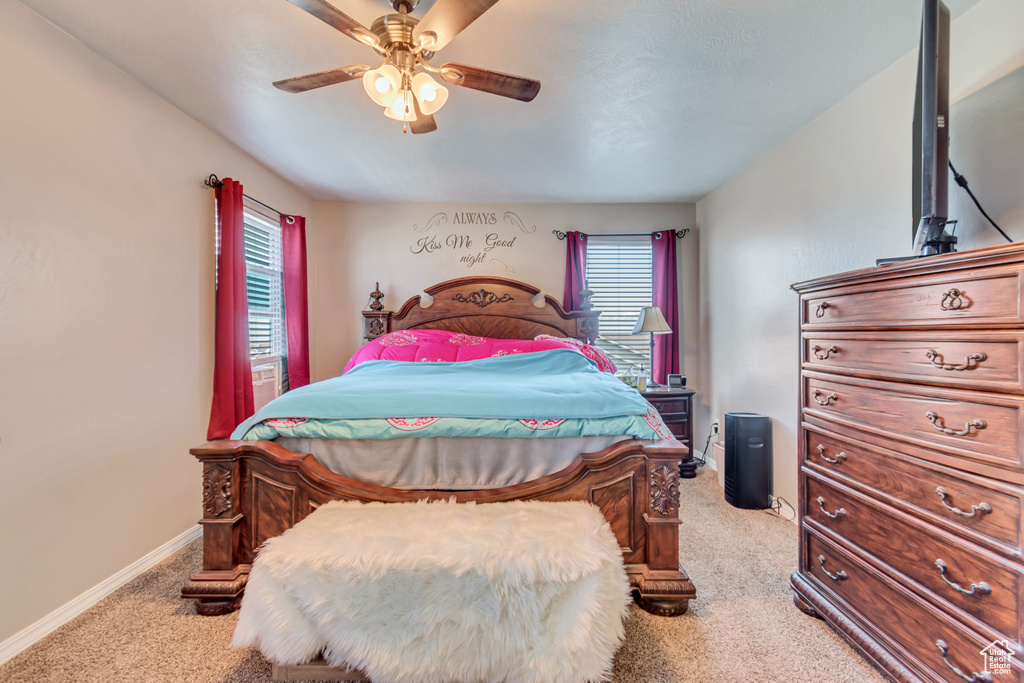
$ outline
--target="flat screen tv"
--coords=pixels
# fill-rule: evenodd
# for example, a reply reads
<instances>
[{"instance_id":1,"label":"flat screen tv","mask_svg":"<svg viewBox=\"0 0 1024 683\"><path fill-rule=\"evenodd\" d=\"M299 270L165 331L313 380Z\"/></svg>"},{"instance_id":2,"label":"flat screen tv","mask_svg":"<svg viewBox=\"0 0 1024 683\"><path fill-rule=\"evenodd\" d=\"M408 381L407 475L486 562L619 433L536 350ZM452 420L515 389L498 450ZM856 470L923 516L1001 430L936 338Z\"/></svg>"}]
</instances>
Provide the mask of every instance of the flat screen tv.
<instances>
[{"instance_id":1,"label":"flat screen tv","mask_svg":"<svg viewBox=\"0 0 1024 683\"><path fill-rule=\"evenodd\" d=\"M924 0L923 5L913 126L913 217L912 232L913 256L878 259L875 263L882 265L954 251L957 238L945 230L948 220L949 106L949 46L950 12L942 0Z\"/></svg>"},{"instance_id":2,"label":"flat screen tv","mask_svg":"<svg viewBox=\"0 0 1024 683\"><path fill-rule=\"evenodd\" d=\"M924 0L923 6L913 132L914 175L913 179L914 205L913 240L915 256L925 256L955 251L956 237L945 231L948 218L949 113L949 52L950 12L941 0Z\"/></svg>"}]
</instances>

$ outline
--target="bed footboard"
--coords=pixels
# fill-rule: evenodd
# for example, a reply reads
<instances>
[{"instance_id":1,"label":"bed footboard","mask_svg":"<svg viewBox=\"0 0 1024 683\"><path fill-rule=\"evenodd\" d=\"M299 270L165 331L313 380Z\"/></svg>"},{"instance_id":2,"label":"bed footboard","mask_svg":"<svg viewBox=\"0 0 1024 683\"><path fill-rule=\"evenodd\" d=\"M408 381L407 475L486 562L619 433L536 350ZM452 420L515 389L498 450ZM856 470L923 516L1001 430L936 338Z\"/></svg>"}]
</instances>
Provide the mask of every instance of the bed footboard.
<instances>
[{"instance_id":1,"label":"bed footboard","mask_svg":"<svg viewBox=\"0 0 1024 683\"><path fill-rule=\"evenodd\" d=\"M203 567L182 589L182 597L195 600L198 613L218 616L238 609L255 552L265 540L283 533L324 503L334 500L406 502L422 499L455 499L484 503L518 499L591 501L602 510L621 546L627 572L639 605L652 613L669 617L685 613L696 589L678 565L679 462L689 454L685 446L673 440L653 446L634 440L621 442L597 453L580 454L567 468L543 478L510 487L471 491L400 490L369 484L333 473L309 454L298 454L269 441L213 441L190 451L203 463Z\"/></svg>"}]
</instances>

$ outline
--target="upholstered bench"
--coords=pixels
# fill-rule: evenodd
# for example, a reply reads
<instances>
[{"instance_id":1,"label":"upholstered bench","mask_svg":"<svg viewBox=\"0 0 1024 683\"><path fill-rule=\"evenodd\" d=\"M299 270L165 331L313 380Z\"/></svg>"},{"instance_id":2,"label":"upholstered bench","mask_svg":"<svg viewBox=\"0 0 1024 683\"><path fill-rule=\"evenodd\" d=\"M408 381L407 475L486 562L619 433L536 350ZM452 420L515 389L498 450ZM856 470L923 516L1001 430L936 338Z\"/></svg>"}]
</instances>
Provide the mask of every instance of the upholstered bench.
<instances>
[{"instance_id":1,"label":"upholstered bench","mask_svg":"<svg viewBox=\"0 0 1024 683\"><path fill-rule=\"evenodd\" d=\"M586 502L517 501L476 505L446 501L392 504L339 501L324 505L281 536L267 541L253 565L238 619L233 647L256 646L275 666L275 672L308 675L320 655L332 667L363 672L375 683L391 681L504 681L510 682L595 681L609 677L614 654L624 635L622 621L631 597L619 545L599 510Z\"/></svg>"}]
</instances>

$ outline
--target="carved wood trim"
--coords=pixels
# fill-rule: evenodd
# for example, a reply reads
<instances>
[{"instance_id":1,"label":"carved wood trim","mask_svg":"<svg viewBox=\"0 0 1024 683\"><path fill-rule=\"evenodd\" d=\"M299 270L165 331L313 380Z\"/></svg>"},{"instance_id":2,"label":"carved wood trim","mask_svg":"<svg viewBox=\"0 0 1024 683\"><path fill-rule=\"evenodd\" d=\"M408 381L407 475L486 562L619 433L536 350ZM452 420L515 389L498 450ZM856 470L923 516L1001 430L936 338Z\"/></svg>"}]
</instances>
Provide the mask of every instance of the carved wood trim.
<instances>
[{"instance_id":1,"label":"carved wood trim","mask_svg":"<svg viewBox=\"0 0 1024 683\"><path fill-rule=\"evenodd\" d=\"M899 683L918 683L921 679L909 670L872 636L844 614L829 601L825 599L798 572L791 575L791 586L798 597L817 612L816 616L827 622L868 659Z\"/></svg>"},{"instance_id":2,"label":"carved wood trim","mask_svg":"<svg viewBox=\"0 0 1024 683\"><path fill-rule=\"evenodd\" d=\"M515 299L506 293L501 296L482 288L480 290L473 292L466 296L460 293L455 294L451 299L461 303L469 303L484 308L490 305L504 303Z\"/></svg>"},{"instance_id":3,"label":"carved wood trim","mask_svg":"<svg viewBox=\"0 0 1024 683\"><path fill-rule=\"evenodd\" d=\"M397 313L386 311L363 311L365 336L371 339L388 332L410 329L445 329L475 335L527 339L542 333L578 338L591 344L598 336L600 310L565 311L557 301L548 296L544 296L542 308L532 304L540 289L518 281L494 277L466 277L439 283L423 290L434 300L426 307L421 306L421 296L417 295L407 300ZM383 329L370 327L377 318L383 319ZM487 307L502 303L499 314Z\"/></svg>"},{"instance_id":4,"label":"carved wood trim","mask_svg":"<svg viewBox=\"0 0 1024 683\"><path fill-rule=\"evenodd\" d=\"M215 517L219 516L231 508L231 471L221 465L215 465L206 468L203 474L203 509L206 514Z\"/></svg>"},{"instance_id":5,"label":"carved wood trim","mask_svg":"<svg viewBox=\"0 0 1024 683\"><path fill-rule=\"evenodd\" d=\"M675 468L670 468L664 464L653 469L650 476L650 491L651 509L662 515L669 515L679 510L679 475Z\"/></svg>"}]
</instances>

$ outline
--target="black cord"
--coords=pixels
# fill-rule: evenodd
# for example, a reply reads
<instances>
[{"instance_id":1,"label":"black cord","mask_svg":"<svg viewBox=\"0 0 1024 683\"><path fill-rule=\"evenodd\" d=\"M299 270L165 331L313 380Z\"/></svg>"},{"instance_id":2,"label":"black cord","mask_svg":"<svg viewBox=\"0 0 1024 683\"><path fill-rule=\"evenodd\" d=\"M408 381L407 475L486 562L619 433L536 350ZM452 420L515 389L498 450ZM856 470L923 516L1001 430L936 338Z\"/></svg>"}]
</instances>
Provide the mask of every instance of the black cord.
<instances>
[{"instance_id":1,"label":"black cord","mask_svg":"<svg viewBox=\"0 0 1024 683\"><path fill-rule=\"evenodd\" d=\"M769 508L773 513L783 517L782 513L782 505L785 504L793 513L791 517L784 517L788 521L793 521L796 517L796 512L792 505L782 497L776 497L772 496Z\"/></svg>"},{"instance_id":2,"label":"black cord","mask_svg":"<svg viewBox=\"0 0 1024 683\"><path fill-rule=\"evenodd\" d=\"M1012 243L1013 241L994 221L987 213L968 186L968 181L963 175L957 172L950 160L949 167L953 174L955 182L966 191L981 213L991 224L1007 241Z\"/></svg>"},{"instance_id":3,"label":"black cord","mask_svg":"<svg viewBox=\"0 0 1024 683\"><path fill-rule=\"evenodd\" d=\"M701 458L696 461L696 466L701 467L705 466L707 461L706 455L710 442L711 437L714 435L714 425L709 432L705 445L702 451Z\"/></svg>"}]
</instances>

